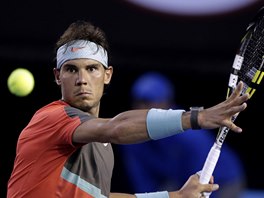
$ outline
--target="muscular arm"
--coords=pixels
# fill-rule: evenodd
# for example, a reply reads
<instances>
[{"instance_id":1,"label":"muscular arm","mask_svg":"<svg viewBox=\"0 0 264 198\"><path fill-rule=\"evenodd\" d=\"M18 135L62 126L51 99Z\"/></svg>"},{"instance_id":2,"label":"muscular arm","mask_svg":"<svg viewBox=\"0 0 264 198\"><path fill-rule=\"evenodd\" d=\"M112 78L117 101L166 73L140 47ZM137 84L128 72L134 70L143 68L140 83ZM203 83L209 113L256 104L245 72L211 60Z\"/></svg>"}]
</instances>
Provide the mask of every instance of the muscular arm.
<instances>
[{"instance_id":1,"label":"muscular arm","mask_svg":"<svg viewBox=\"0 0 264 198\"><path fill-rule=\"evenodd\" d=\"M148 110L130 110L132 111L127 111L119 114L111 119L107 119L97 118L89 120L83 123L77 127L73 135L73 142L83 143L94 142L94 141L101 142L109 142L113 143L126 144L140 142L150 140L147 131L146 122L146 118Z\"/></svg>"}]
</instances>

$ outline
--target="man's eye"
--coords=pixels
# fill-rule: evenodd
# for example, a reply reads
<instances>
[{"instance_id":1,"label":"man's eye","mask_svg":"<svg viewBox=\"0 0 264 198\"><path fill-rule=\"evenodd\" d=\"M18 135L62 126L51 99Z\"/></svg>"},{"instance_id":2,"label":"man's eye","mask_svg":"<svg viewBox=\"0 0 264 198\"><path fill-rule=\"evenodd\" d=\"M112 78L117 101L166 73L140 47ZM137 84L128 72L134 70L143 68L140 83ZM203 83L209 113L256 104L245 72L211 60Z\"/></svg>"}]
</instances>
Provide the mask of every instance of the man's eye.
<instances>
[{"instance_id":1,"label":"man's eye","mask_svg":"<svg viewBox=\"0 0 264 198\"><path fill-rule=\"evenodd\" d=\"M66 70L72 73L76 72L76 69L71 67L70 67Z\"/></svg>"},{"instance_id":2,"label":"man's eye","mask_svg":"<svg viewBox=\"0 0 264 198\"><path fill-rule=\"evenodd\" d=\"M89 67L88 70L91 71L95 71L96 69L96 67Z\"/></svg>"}]
</instances>

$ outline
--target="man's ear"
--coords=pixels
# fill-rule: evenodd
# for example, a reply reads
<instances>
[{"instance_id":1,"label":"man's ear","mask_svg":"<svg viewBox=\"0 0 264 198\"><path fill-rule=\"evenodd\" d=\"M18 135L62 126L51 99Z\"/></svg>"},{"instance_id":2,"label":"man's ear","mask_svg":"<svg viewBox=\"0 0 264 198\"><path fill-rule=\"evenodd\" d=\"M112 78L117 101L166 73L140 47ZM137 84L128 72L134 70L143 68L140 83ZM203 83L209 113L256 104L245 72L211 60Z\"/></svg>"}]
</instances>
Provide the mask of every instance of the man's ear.
<instances>
[{"instance_id":1,"label":"man's ear","mask_svg":"<svg viewBox=\"0 0 264 198\"><path fill-rule=\"evenodd\" d=\"M61 85L60 76L60 71L56 68L54 68L53 71L55 79L55 81L57 85Z\"/></svg>"},{"instance_id":2,"label":"man's ear","mask_svg":"<svg viewBox=\"0 0 264 198\"><path fill-rule=\"evenodd\" d=\"M110 66L106 69L105 75L104 84L106 84L106 85L110 83L112 76L113 72L113 68L114 67Z\"/></svg>"}]
</instances>

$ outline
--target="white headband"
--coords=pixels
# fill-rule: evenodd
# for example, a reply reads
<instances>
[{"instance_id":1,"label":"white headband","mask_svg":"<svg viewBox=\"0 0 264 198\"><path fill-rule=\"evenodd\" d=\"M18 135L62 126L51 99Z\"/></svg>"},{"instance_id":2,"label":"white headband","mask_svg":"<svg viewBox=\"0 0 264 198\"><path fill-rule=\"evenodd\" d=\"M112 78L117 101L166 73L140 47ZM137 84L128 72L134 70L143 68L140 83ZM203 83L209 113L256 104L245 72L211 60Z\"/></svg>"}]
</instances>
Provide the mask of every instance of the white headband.
<instances>
[{"instance_id":1,"label":"white headband","mask_svg":"<svg viewBox=\"0 0 264 198\"><path fill-rule=\"evenodd\" d=\"M108 58L107 51L101 46L96 44L96 43L85 40L75 40L70 43L67 43L60 47L57 51L57 68L60 69L61 67L66 61L81 58L86 58L93 59L101 63L104 67L108 68Z\"/></svg>"}]
</instances>

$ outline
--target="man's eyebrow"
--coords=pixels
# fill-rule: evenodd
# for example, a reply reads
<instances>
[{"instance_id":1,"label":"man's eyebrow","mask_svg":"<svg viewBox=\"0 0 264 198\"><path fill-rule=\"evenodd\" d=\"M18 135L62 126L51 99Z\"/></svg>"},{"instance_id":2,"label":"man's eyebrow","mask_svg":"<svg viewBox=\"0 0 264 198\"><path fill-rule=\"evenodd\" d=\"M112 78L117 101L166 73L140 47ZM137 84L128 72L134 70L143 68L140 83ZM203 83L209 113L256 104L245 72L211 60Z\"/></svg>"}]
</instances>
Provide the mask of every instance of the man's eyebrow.
<instances>
[{"instance_id":1,"label":"man's eyebrow","mask_svg":"<svg viewBox=\"0 0 264 198\"><path fill-rule=\"evenodd\" d=\"M76 65L72 63L67 63L63 66L69 66L67 67L72 66L76 67Z\"/></svg>"},{"instance_id":2,"label":"man's eyebrow","mask_svg":"<svg viewBox=\"0 0 264 198\"><path fill-rule=\"evenodd\" d=\"M102 65L99 63L94 63L86 65L88 67L100 67Z\"/></svg>"}]
</instances>

